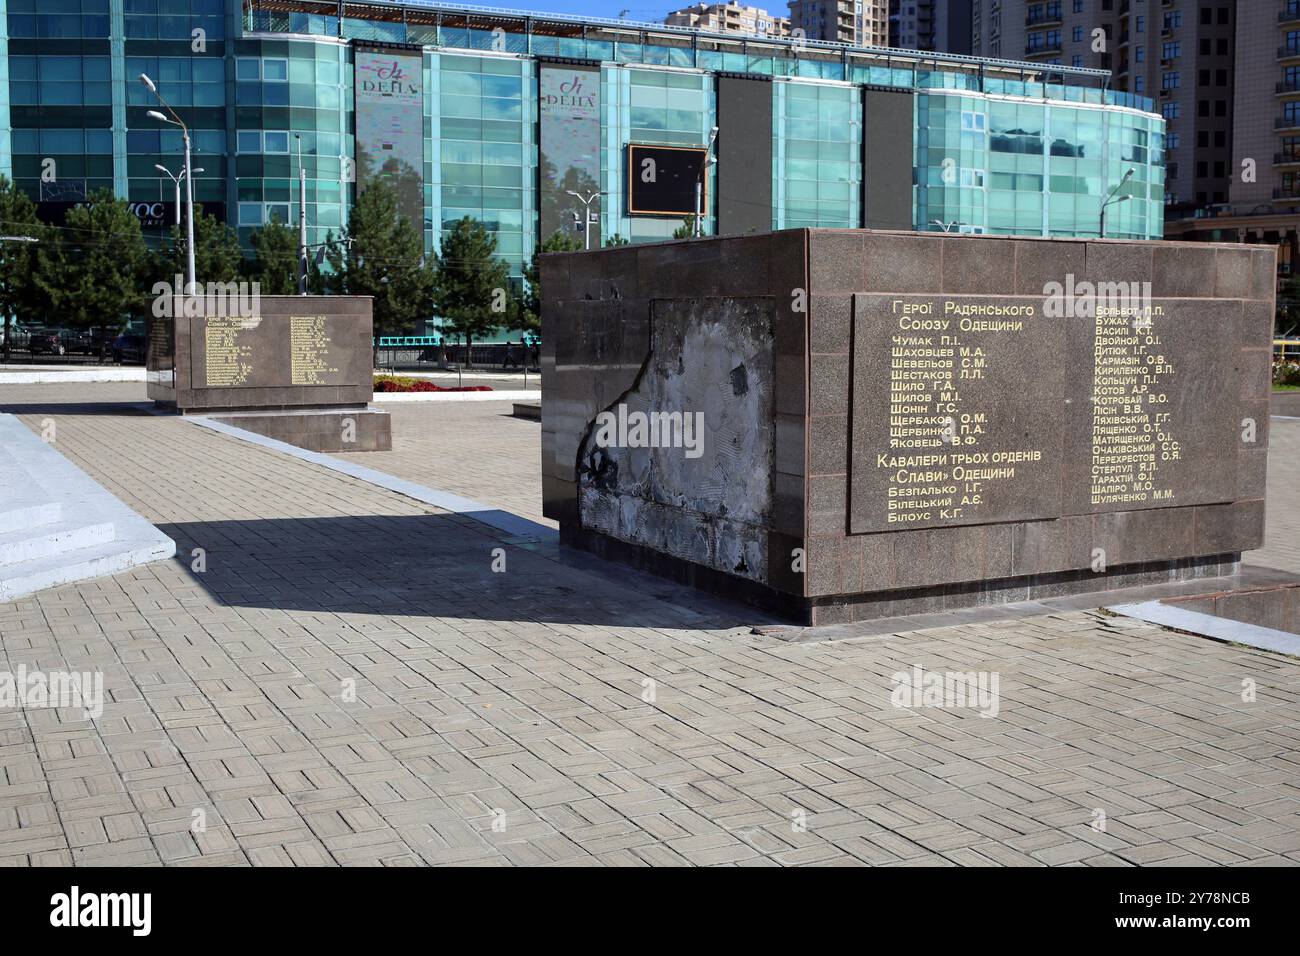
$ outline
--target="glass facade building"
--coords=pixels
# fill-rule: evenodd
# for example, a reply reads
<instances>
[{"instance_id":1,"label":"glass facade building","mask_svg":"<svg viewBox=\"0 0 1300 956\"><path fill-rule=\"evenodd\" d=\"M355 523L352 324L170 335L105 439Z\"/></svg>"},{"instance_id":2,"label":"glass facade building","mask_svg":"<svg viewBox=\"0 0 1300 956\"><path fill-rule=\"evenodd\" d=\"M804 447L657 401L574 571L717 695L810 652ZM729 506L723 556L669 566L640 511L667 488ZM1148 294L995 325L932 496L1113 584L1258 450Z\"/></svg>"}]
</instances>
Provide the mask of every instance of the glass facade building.
<instances>
[{"instance_id":1,"label":"glass facade building","mask_svg":"<svg viewBox=\"0 0 1300 956\"><path fill-rule=\"evenodd\" d=\"M664 239L682 224L682 215L644 215L630 204L629 143L700 148L720 125L724 136L744 125L719 102L721 77L755 80L746 102L760 106L747 177L761 176L766 187L727 200L730 153L705 169L704 232L727 231L721 201L765 228L876 226L870 207L882 149L867 104L874 90L905 95L911 111L912 139L897 144L912 164L910 220L885 223L894 227L1055 236L1096 236L1103 198L1131 167L1136 172L1123 189L1132 199L1108 209L1108 236L1157 239L1163 231L1164 122L1145 98L1108 89L1106 73L1051 65L856 48L833 43L716 34L629 21L568 18L433 4L291 0L0 0L0 173L12 179L52 216L104 186L134 202L149 235L161 236L175 215L173 181L154 167L180 170L182 151L180 132L145 115L157 105L136 77L145 72L194 132L196 201L238 229L241 241L273 217L297 222L299 162L306 169L308 241L317 243L344 226L358 186L358 49L391 49L422 64L409 86L422 100L422 121L393 135L418 137L425 245L432 250L453 221L471 215L497 234L500 252L518 277L540 239L547 190L565 192L540 161L551 101L539 94L546 69L579 68L594 77L574 100L598 125L598 236L640 241Z\"/></svg>"}]
</instances>

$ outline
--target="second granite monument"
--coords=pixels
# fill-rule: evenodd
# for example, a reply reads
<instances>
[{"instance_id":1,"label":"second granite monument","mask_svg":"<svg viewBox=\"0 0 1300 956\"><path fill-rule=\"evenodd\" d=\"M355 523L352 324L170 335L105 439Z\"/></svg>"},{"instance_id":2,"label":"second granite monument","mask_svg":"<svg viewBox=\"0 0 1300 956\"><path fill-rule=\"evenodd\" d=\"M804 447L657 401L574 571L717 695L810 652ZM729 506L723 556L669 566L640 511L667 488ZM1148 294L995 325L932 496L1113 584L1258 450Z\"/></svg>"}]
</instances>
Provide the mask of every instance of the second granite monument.
<instances>
[{"instance_id":1,"label":"second granite monument","mask_svg":"<svg viewBox=\"0 0 1300 956\"><path fill-rule=\"evenodd\" d=\"M231 295L162 298L149 321L147 357L148 397L183 414L203 414L247 430L313 450L325 452L385 450L391 449L391 424L387 412L369 405L373 392L372 307L369 296L262 296L243 301Z\"/></svg>"}]
</instances>

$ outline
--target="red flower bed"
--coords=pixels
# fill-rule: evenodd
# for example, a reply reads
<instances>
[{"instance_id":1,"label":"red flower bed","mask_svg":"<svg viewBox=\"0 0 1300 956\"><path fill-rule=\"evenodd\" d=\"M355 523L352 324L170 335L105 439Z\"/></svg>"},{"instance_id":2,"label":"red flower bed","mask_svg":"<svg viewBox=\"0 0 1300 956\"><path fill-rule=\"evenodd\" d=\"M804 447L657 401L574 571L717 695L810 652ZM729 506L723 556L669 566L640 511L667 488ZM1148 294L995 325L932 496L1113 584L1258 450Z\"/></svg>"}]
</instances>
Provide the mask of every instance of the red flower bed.
<instances>
[{"instance_id":1,"label":"red flower bed","mask_svg":"<svg viewBox=\"0 0 1300 956\"><path fill-rule=\"evenodd\" d=\"M374 392L470 392L493 391L492 387L484 385L464 386L442 386L428 380L421 379L384 377L375 379Z\"/></svg>"}]
</instances>

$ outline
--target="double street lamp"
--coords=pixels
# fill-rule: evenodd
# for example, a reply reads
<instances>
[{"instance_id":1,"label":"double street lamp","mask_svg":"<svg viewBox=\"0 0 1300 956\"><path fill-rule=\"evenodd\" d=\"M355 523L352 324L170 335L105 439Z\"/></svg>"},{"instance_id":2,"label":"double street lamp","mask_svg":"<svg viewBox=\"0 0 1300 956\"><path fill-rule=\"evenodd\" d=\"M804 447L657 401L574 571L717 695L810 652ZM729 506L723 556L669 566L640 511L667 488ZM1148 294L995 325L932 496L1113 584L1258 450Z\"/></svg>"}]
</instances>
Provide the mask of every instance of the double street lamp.
<instances>
[{"instance_id":1,"label":"double street lamp","mask_svg":"<svg viewBox=\"0 0 1300 956\"><path fill-rule=\"evenodd\" d=\"M151 110L146 114L151 118L170 125L178 126L182 132L185 156L182 174L185 180L187 213L186 220L186 294L192 294L196 289L194 228L192 175L185 172L193 169L191 154L192 150L190 134L187 126L160 95L154 82L145 74L140 73L139 80L157 99L170 116L156 110ZM179 178L174 180L179 186Z\"/></svg>"},{"instance_id":2,"label":"double street lamp","mask_svg":"<svg viewBox=\"0 0 1300 956\"><path fill-rule=\"evenodd\" d=\"M164 166L156 164L154 168L167 176L173 181L175 189L175 224L179 227L181 220L180 182L190 174L186 167L183 165L178 175L174 175ZM205 173L205 169L200 167L193 170L193 174Z\"/></svg>"},{"instance_id":3,"label":"double street lamp","mask_svg":"<svg viewBox=\"0 0 1300 956\"><path fill-rule=\"evenodd\" d=\"M584 233L584 250L590 250L590 226L597 221L595 211L590 207L603 193L599 191L593 191L585 195L573 190L566 190L566 194L575 197L584 207L583 222L578 221L578 212L574 211L575 227L581 226Z\"/></svg>"},{"instance_id":4,"label":"double street lamp","mask_svg":"<svg viewBox=\"0 0 1300 956\"><path fill-rule=\"evenodd\" d=\"M1101 207L1099 229L1099 238L1105 239L1106 235L1106 211L1109 206L1124 202L1133 198L1131 194L1125 194L1121 196L1115 195L1135 175L1135 168L1129 168L1121 180L1108 194Z\"/></svg>"}]
</instances>

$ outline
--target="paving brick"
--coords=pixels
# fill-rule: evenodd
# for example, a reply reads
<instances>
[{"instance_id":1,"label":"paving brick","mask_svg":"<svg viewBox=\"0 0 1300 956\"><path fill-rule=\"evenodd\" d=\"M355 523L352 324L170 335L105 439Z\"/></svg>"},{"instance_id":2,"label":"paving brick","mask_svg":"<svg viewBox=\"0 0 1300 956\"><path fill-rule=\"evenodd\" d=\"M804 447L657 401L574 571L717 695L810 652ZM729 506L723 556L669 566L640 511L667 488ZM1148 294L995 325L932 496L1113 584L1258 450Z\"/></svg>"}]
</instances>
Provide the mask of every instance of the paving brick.
<instances>
[{"instance_id":1,"label":"paving brick","mask_svg":"<svg viewBox=\"0 0 1300 956\"><path fill-rule=\"evenodd\" d=\"M180 558L0 605L0 653L7 665L102 669L112 694L103 718L92 723L50 711L0 717L0 865L1240 865L1300 863L1300 802L1294 784L1300 728L1300 664L1086 611L922 629L882 638L799 645L751 634L748 611L668 583L558 551L543 535L515 535L341 474L171 418L85 404L143 400L141 386L5 386L0 401L19 406L28 425L55 417L59 451L178 541ZM397 406L394 451L347 458L541 524L537 425L508 418L496 404ZM928 668L998 670L1004 699L997 720L888 707L889 675L919 663ZM1300 572L1300 422L1272 422L1265 548L1251 559ZM1261 683L1258 701L1242 705L1235 690L1245 674ZM492 548L506 548L507 573L491 572ZM207 571L191 572L188 555L206 549ZM656 680L656 701L640 699L644 677ZM1108 814L1104 833L1089 827L1096 808ZM206 813L206 830L191 830L194 810ZM344 680L355 680L356 700L343 699Z\"/></svg>"}]
</instances>

